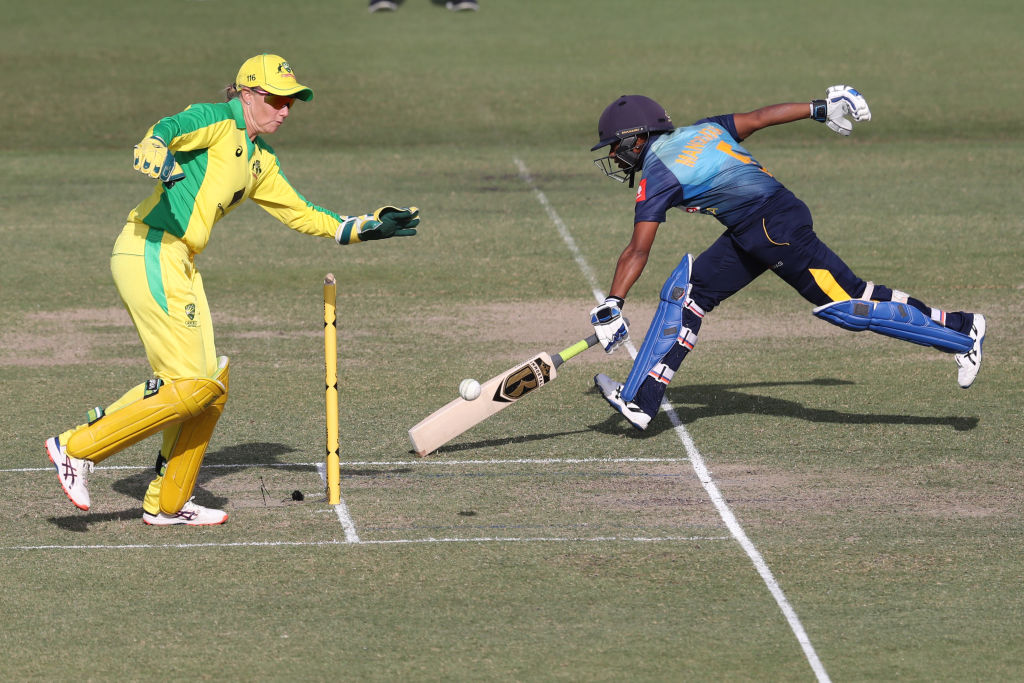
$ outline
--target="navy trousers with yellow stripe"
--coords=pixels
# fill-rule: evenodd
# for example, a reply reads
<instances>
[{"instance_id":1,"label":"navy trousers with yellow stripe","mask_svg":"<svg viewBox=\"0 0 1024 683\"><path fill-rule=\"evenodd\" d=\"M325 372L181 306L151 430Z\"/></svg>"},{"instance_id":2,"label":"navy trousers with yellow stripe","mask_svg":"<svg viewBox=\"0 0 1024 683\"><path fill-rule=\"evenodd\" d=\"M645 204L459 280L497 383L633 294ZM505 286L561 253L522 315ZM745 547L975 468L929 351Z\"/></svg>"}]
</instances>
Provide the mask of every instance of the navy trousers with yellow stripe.
<instances>
[{"instance_id":1,"label":"navy trousers with yellow stripe","mask_svg":"<svg viewBox=\"0 0 1024 683\"><path fill-rule=\"evenodd\" d=\"M695 259L690 274L692 300L707 314L723 301L748 285L766 271L771 270L815 306L862 297L868 283L856 275L814 232L811 213L806 205L790 193L785 193L765 206L763 213L744 224L729 229ZM645 379L633 400L642 410L652 416L656 414L667 386L667 380ZM668 376L674 374L692 347L676 344L661 361L669 368ZM946 315L939 311L946 326L963 333L969 330L971 318L961 312ZM870 295L873 300L889 301L894 293L890 288L875 284ZM684 313L684 324L696 335L702 322L701 318ZM905 302L931 317L934 311L921 301L908 297Z\"/></svg>"},{"instance_id":2,"label":"navy trousers with yellow stripe","mask_svg":"<svg viewBox=\"0 0 1024 683\"><path fill-rule=\"evenodd\" d=\"M691 275L693 287L692 298L707 314L724 300L742 289L767 270L771 270L815 306L858 297L864 290L866 282L860 278L814 233L811 212L803 202L790 195L767 207L763 214L744 225L726 231L706 250L696 258Z\"/></svg>"}]
</instances>

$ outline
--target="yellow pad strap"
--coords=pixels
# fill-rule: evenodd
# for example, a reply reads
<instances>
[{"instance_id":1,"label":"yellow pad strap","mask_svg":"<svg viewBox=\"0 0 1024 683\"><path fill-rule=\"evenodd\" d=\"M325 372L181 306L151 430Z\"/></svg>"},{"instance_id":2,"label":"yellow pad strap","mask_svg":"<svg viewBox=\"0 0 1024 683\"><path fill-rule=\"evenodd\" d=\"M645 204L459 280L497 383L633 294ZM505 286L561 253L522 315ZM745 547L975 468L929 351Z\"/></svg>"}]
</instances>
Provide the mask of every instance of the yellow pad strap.
<instances>
[{"instance_id":1,"label":"yellow pad strap","mask_svg":"<svg viewBox=\"0 0 1024 683\"><path fill-rule=\"evenodd\" d=\"M226 392L224 385L215 379L203 378L188 378L163 384L158 391L105 416L93 423L76 430L68 439L67 450L72 457L88 459L95 463L168 427L201 415L206 408Z\"/></svg>"},{"instance_id":2,"label":"yellow pad strap","mask_svg":"<svg viewBox=\"0 0 1024 683\"><path fill-rule=\"evenodd\" d=\"M225 392L206 408L202 414L183 423L170 453L166 454L167 462L160 488L159 504L161 511L167 514L176 514L191 497L197 480L199 470L212 434L226 404L229 376L228 357L221 357L216 380L224 387Z\"/></svg>"}]
</instances>

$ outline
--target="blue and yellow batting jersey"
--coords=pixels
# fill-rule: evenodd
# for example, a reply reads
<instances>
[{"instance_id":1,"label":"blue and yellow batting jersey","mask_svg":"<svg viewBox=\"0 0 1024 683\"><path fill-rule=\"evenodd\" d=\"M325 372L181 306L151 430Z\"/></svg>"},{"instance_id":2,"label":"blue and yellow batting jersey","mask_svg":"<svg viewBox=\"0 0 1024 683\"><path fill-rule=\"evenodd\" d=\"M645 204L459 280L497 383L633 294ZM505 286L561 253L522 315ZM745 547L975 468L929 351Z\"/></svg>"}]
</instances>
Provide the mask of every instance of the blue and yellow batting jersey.
<instances>
[{"instance_id":1,"label":"blue and yellow batting jersey","mask_svg":"<svg viewBox=\"0 0 1024 683\"><path fill-rule=\"evenodd\" d=\"M184 171L186 177L169 188L158 182L154 192L131 212L129 220L163 230L182 239L195 255L205 248L214 224L249 198L289 227L303 233L334 238L344 217L310 203L293 188L282 172L275 151L259 137L252 142L247 135L240 101L236 99L225 103L192 105L182 112L162 119L151 128L146 137L155 135L164 141Z\"/></svg>"},{"instance_id":2,"label":"blue and yellow batting jersey","mask_svg":"<svg viewBox=\"0 0 1024 683\"><path fill-rule=\"evenodd\" d=\"M712 215L728 227L734 227L753 217L770 198L785 188L741 146L731 114L703 119L690 126L682 127L654 139L645 154L635 207L635 222L649 221L664 222L668 208L676 207Z\"/></svg>"}]
</instances>

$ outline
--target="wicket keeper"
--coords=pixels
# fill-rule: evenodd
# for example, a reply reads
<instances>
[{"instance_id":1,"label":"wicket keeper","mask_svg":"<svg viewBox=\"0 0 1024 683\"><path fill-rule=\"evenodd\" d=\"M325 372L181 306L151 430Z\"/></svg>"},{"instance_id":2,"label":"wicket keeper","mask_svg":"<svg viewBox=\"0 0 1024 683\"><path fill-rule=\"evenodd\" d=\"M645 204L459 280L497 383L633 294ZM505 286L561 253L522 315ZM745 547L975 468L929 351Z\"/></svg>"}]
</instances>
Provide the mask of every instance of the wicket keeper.
<instances>
[{"instance_id":1,"label":"wicket keeper","mask_svg":"<svg viewBox=\"0 0 1024 683\"><path fill-rule=\"evenodd\" d=\"M815 306L813 314L846 330L867 330L951 353L958 367L958 384L965 389L972 385L980 368L987 321L982 314L960 311L947 313L901 291L860 279L814 232L810 210L740 143L764 127L808 119L824 123L837 134L850 135L855 122L870 121L871 113L864 96L851 86L838 85L828 88L824 99L771 105L751 111L704 118L677 129L661 104L641 95L620 96L605 109L598 122L598 142L591 151L609 147L609 154L594 161L609 177L633 186L638 170L642 176L636 191L633 233L616 266L608 298L591 311L591 322L608 354L628 339L628 325L620 313L626 296L643 271L657 231L671 208L714 216L726 229L696 260L687 253L662 287L658 308L630 372L623 384L599 373L594 382L606 400L637 429L644 430L656 414L672 377L696 342L704 316L769 269Z\"/></svg>"},{"instance_id":2,"label":"wicket keeper","mask_svg":"<svg viewBox=\"0 0 1024 683\"><path fill-rule=\"evenodd\" d=\"M196 258L208 244L213 226L248 198L294 231L332 239L343 245L414 234L419 221L417 208L381 207L371 214L344 216L310 203L294 188L283 173L278 156L262 137L275 132L288 118L296 101L311 102L314 90L300 83L288 61L278 55L260 54L245 61L226 90L226 102L195 104L154 124L134 148L134 169L157 181L151 194L132 210L114 246L111 261L112 277L145 349L154 377L131 389L110 406L89 411L88 422L46 440L45 449L68 499L83 511L91 507L86 478L94 464L153 434L163 434L154 477L145 494L142 519L147 525L212 525L226 522L228 513L198 505L191 499L203 457L228 396L229 358L217 356L211 317Z\"/></svg>"}]
</instances>

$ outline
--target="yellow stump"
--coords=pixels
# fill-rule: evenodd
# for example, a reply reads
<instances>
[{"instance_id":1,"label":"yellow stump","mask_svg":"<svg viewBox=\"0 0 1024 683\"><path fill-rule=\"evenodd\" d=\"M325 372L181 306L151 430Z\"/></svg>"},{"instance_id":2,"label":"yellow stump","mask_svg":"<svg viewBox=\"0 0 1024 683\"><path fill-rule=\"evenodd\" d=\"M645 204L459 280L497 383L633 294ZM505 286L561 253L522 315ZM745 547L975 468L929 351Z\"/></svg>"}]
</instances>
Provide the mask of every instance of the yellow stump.
<instances>
[{"instance_id":1,"label":"yellow stump","mask_svg":"<svg viewBox=\"0 0 1024 683\"><path fill-rule=\"evenodd\" d=\"M340 503L340 461L338 423L337 333L336 310L336 280L334 274L327 274L324 280L324 329L325 375L326 431L326 464L327 496L329 504L336 505Z\"/></svg>"}]
</instances>

